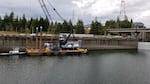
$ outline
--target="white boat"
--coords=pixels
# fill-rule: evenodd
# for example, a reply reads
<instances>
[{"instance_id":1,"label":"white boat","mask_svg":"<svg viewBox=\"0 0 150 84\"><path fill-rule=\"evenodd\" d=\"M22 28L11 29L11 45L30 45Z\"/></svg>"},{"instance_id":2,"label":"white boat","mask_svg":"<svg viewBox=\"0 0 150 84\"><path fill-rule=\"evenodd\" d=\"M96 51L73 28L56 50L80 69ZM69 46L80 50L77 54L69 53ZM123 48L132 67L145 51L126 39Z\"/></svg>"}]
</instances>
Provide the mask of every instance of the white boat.
<instances>
[{"instance_id":1,"label":"white boat","mask_svg":"<svg viewBox=\"0 0 150 84\"><path fill-rule=\"evenodd\" d=\"M19 54L19 48L14 48L14 49L9 51L9 53L10 55Z\"/></svg>"},{"instance_id":2,"label":"white boat","mask_svg":"<svg viewBox=\"0 0 150 84\"><path fill-rule=\"evenodd\" d=\"M1 56L12 55L21 55L26 53L24 52L19 52L19 48L13 48L13 50L11 50L7 53L0 53Z\"/></svg>"}]
</instances>

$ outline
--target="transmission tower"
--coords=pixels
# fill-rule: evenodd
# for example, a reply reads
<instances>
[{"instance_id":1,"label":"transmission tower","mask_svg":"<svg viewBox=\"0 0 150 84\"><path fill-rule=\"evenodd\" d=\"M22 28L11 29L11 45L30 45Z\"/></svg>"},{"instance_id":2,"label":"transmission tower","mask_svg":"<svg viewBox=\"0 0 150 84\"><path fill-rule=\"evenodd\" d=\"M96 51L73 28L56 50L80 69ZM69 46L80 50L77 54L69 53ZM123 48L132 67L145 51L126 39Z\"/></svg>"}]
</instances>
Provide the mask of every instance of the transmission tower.
<instances>
[{"instance_id":1,"label":"transmission tower","mask_svg":"<svg viewBox=\"0 0 150 84\"><path fill-rule=\"evenodd\" d=\"M120 11L119 20L127 20L128 18L126 14L125 5L125 0L121 0L121 4Z\"/></svg>"}]
</instances>

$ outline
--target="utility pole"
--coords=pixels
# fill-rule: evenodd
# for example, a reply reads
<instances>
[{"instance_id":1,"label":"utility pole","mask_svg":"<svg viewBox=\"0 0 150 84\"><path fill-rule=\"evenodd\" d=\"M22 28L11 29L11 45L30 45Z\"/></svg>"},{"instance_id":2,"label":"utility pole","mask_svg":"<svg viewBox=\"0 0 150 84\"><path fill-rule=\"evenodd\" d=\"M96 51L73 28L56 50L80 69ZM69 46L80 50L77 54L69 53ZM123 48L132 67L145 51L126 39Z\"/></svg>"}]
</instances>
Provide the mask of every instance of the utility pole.
<instances>
[{"instance_id":1,"label":"utility pole","mask_svg":"<svg viewBox=\"0 0 150 84\"><path fill-rule=\"evenodd\" d=\"M39 45L40 47L40 51L42 48L42 31L43 27L41 25L40 28L40 41Z\"/></svg>"},{"instance_id":2,"label":"utility pole","mask_svg":"<svg viewBox=\"0 0 150 84\"><path fill-rule=\"evenodd\" d=\"M38 27L36 27L36 49L40 48L38 46Z\"/></svg>"}]
</instances>

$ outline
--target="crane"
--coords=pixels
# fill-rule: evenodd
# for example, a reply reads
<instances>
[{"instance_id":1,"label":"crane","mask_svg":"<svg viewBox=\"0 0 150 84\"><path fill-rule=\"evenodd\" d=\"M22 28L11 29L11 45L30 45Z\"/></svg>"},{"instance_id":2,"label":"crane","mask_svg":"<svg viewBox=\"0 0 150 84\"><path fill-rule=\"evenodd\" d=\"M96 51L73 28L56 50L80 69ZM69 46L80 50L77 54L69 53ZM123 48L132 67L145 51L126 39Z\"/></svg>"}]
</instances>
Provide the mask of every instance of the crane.
<instances>
[{"instance_id":1,"label":"crane","mask_svg":"<svg viewBox=\"0 0 150 84\"><path fill-rule=\"evenodd\" d=\"M49 21L50 22L48 23L53 22L52 18L45 3L44 0L39 0L40 5L46 17L47 17Z\"/></svg>"},{"instance_id":2,"label":"crane","mask_svg":"<svg viewBox=\"0 0 150 84\"><path fill-rule=\"evenodd\" d=\"M65 44L69 41L68 40L73 32L73 30L70 32L69 33L66 38L66 40L62 34L59 38L59 44L62 49L62 46L67 45Z\"/></svg>"},{"instance_id":3,"label":"crane","mask_svg":"<svg viewBox=\"0 0 150 84\"><path fill-rule=\"evenodd\" d=\"M49 22L51 22L49 21L53 22L52 18L46 5L44 0L39 0L40 5L43 11L46 16L47 18L48 16ZM65 20L56 9L48 0L47 1L50 6L55 12L62 21L64 21Z\"/></svg>"},{"instance_id":4,"label":"crane","mask_svg":"<svg viewBox=\"0 0 150 84\"><path fill-rule=\"evenodd\" d=\"M65 20L56 9L51 3L47 0L49 4L59 17L61 20L65 21Z\"/></svg>"}]
</instances>

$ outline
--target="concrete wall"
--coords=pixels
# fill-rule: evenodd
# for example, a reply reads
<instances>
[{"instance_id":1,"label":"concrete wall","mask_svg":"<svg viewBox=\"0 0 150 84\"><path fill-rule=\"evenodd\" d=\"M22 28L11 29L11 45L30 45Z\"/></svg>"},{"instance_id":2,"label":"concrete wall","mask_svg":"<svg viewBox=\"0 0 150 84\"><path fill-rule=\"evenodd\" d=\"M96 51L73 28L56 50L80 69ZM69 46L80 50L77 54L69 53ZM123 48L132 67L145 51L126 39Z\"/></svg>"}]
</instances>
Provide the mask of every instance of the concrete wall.
<instances>
[{"instance_id":1,"label":"concrete wall","mask_svg":"<svg viewBox=\"0 0 150 84\"><path fill-rule=\"evenodd\" d=\"M137 41L135 39L115 38L112 39L108 38L75 38L83 41L83 47L90 49L88 50L104 49L137 49ZM20 36L8 35L4 35L6 36L1 35L0 38L0 51L3 51L5 49L10 49L18 47L22 49L24 49L28 47L28 48L35 47L36 37L34 36ZM46 43L47 42L54 42L52 43L57 44L58 42L58 37L52 36L54 37L48 36L42 36L42 44ZM70 39L72 39L71 37Z\"/></svg>"}]
</instances>

